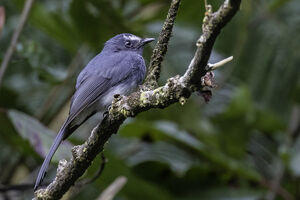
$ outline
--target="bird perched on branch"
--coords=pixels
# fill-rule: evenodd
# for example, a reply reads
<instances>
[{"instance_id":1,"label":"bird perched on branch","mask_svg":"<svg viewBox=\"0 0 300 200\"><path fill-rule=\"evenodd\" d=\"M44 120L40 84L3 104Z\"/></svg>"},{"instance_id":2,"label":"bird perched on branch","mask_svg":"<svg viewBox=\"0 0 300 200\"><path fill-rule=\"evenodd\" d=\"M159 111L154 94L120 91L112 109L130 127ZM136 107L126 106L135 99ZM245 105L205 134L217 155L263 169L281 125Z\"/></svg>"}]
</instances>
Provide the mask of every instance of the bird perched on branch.
<instances>
[{"instance_id":1,"label":"bird perched on branch","mask_svg":"<svg viewBox=\"0 0 300 200\"><path fill-rule=\"evenodd\" d=\"M154 40L153 38L145 38L143 39L132 34L124 33L115 36L106 42L102 51L89 62L86 67L82 70L77 79L76 86L76 90L72 98L70 108L69 115L62 126L51 147L49 152L44 161L40 169L34 188L35 191L40 185L45 175L46 171L53 156L62 141L72 134L73 132L91 116L98 112L104 112L111 104L115 94L126 95L137 89L144 79L146 72L145 62L142 56L144 45Z\"/></svg>"}]
</instances>

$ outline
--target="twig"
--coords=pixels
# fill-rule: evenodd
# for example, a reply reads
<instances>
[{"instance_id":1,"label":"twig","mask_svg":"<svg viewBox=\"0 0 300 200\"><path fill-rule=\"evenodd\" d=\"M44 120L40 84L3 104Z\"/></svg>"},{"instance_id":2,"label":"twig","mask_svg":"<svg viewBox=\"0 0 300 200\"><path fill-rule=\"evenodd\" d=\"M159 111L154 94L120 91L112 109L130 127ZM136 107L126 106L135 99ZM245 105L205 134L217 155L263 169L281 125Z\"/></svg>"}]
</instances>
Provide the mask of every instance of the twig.
<instances>
[{"instance_id":1,"label":"twig","mask_svg":"<svg viewBox=\"0 0 300 200\"><path fill-rule=\"evenodd\" d=\"M219 34L222 28L228 23L238 10L240 5L241 0L226 0L218 11L214 13L204 20L202 40L196 44L199 44L194 57L186 72L182 77L176 76L169 79L165 85L152 90L143 91L141 90L131 94L128 97L116 96L112 103L109 112L98 126L94 128L90 136L85 143L79 146L75 146L72 150L73 155L70 161L60 161L56 176L52 183L44 189L36 190L35 195L36 199L60 199L76 181L84 173L98 153L102 152L104 147L111 135L117 132L120 126L126 118L135 116L140 113L153 108L165 108L172 104L176 103L183 98L187 99L195 89L201 89L201 77L207 73L206 66L216 38Z\"/></svg>"},{"instance_id":2,"label":"twig","mask_svg":"<svg viewBox=\"0 0 300 200\"><path fill-rule=\"evenodd\" d=\"M205 9L207 9L208 5L207 0L204 0Z\"/></svg>"},{"instance_id":3,"label":"twig","mask_svg":"<svg viewBox=\"0 0 300 200\"><path fill-rule=\"evenodd\" d=\"M116 178L113 183L110 184L102 193L97 199L98 200L112 200L116 195L123 187L126 183L127 182L127 178L123 176L120 176Z\"/></svg>"},{"instance_id":4,"label":"twig","mask_svg":"<svg viewBox=\"0 0 300 200\"><path fill-rule=\"evenodd\" d=\"M220 67L224 65L233 60L233 56L231 56L218 62L213 64L208 63L206 70L208 71L212 71L215 70Z\"/></svg>"},{"instance_id":5,"label":"twig","mask_svg":"<svg viewBox=\"0 0 300 200\"><path fill-rule=\"evenodd\" d=\"M5 22L5 10L3 6L0 6L0 35L1 37L1 33L3 29Z\"/></svg>"},{"instance_id":6,"label":"twig","mask_svg":"<svg viewBox=\"0 0 300 200\"><path fill-rule=\"evenodd\" d=\"M19 23L14 33L9 46L6 52L3 60L1 65L0 72L0 86L2 81L6 70L8 66L10 60L13 54L19 37L22 31L27 20L28 16L33 4L34 0L26 0L25 5L22 12L19 22Z\"/></svg>"},{"instance_id":7,"label":"twig","mask_svg":"<svg viewBox=\"0 0 300 200\"><path fill-rule=\"evenodd\" d=\"M156 87L157 87L157 82L159 78L161 69L161 65L165 55L167 51L168 43L170 39L175 20L177 15L180 3L180 0L172 0L168 13L167 17L164 23L161 31L159 35L158 40L153 51L148 69L148 74L145 81L145 86L149 88L147 89L152 89Z\"/></svg>"}]
</instances>

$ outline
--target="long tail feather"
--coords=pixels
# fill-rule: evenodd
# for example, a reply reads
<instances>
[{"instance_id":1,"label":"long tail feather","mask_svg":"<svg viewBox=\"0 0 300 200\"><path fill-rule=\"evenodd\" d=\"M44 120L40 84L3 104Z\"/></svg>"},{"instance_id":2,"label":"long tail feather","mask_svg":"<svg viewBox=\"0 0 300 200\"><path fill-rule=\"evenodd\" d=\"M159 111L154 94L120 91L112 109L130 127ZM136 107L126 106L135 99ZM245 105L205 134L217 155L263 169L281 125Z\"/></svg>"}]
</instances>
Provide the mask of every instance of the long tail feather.
<instances>
[{"instance_id":1,"label":"long tail feather","mask_svg":"<svg viewBox=\"0 0 300 200\"><path fill-rule=\"evenodd\" d=\"M34 188L34 191L39 187L42 182L47 170L51 160L59 146L63 140L64 139L66 123L65 123L60 130L55 139L51 147L49 152L46 157L39 171L39 173L36 180Z\"/></svg>"}]
</instances>

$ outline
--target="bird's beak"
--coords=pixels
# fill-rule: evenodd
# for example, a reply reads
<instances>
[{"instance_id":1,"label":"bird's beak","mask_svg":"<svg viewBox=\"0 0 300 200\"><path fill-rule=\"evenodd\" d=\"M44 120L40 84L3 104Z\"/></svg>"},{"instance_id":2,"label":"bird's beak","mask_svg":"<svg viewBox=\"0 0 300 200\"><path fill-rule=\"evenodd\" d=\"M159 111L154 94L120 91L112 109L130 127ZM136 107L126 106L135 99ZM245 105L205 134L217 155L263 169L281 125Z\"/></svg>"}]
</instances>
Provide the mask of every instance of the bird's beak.
<instances>
[{"instance_id":1,"label":"bird's beak","mask_svg":"<svg viewBox=\"0 0 300 200\"><path fill-rule=\"evenodd\" d=\"M142 44L143 47L144 45L151 42L155 40L154 38L144 38L144 40L143 38L141 42Z\"/></svg>"}]
</instances>

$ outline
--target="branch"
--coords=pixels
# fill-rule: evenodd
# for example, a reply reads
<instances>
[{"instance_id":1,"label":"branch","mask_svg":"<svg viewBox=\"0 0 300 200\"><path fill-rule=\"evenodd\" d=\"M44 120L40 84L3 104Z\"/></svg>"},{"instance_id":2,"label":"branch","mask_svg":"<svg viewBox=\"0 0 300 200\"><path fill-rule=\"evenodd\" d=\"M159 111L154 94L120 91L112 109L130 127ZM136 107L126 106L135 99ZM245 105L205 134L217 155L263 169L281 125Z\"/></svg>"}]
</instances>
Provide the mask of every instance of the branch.
<instances>
[{"instance_id":1,"label":"branch","mask_svg":"<svg viewBox=\"0 0 300 200\"><path fill-rule=\"evenodd\" d=\"M206 7L207 11L203 21L202 30L203 32L196 44L197 48L194 57L191 62L186 72L183 77L186 84L199 85L200 77L205 75L207 71L206 69L207 63L209 58L215 41L221 30L232 18L238 10L241 0L225 0L224 4L220 7L218 11L212 14L212 8L208 4Z\"/></svg>"},{"instance_id":2,"label":"branch","mask_svg":"<svg viewBox=\"0 0 300 200\"><path fill-rule=\"evenodd\" d=\"M19 37L24 27L25 23L26 22L34 0L26 0L25 5L22 12L19 22L19 23L14 33L9 46L6 52L3 60L1 64L0 73L0 86L3 79L3 77L8 66L10 60L13 54Z\"/></svg>"},{"instance_id":3,"label":"branch","mask_svg":"<svg viewBox=\"0 0 300 200\"><path fill-rule=\"evenodd\" d=\"M180 0L172 0L168 13L167 17L164 23L161 31L159 35L158 40L153 51L148 69L148 74L146 78L145 83L144 85L150 89L157 87L157 82L159 78L161 69L161 65L164 57L167 51L168 43L172 33L172 31L176 17L179 8L180 2Z\"/></svg>"},{"instance_id":4,"label":"branch","mask_svg":"<svg viewBox=\"0 0 300 200\"><path fill-rule=\"evenodd\" d=\"M134 93L127 97L118 95L115 96L108 114L97 127L93 129L91 135L83 145L75 146L72 150L73 155L69 163L65 160L60 161L56 176L54 180L47 188L39 190L35 192L36 199L60 199L62 196L75 182L84 173L98 153L102 152L105 144L113 133L117 133L120 126L127 117L133 117L142 112L154 108L164 108L179 101L182 103L195 91L203 88L206 85L201 85L201 79L207 72L211 73L206 69L208 58L211 53L214 42L221 30L230 20L238 10L241 0L226 0L216 13L209 12L205 17L203 27L203 33L197 43L197 49L194 57L185 74L181 77L177 76L170 78L164 86L154 89L146 91L141 90ZM152 70L148 71L151 75Z\"/></svg>"}]
</instances>

